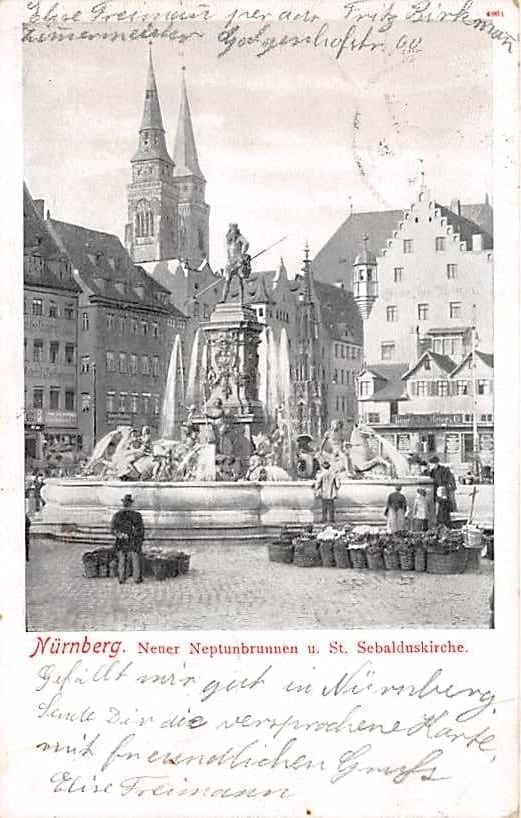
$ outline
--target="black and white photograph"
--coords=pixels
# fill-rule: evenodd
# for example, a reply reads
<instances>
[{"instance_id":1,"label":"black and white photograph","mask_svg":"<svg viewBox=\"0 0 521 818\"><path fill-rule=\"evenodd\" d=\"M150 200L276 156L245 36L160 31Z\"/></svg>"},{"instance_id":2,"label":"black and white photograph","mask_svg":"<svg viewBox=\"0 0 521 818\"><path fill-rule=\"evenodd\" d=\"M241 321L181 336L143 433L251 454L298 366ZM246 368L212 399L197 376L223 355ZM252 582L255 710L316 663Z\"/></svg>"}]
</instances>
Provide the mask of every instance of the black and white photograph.
<instances>
[{"instance_id":1,"label":"black and white photograph","mask_svg":"<svg viewBox=\"0 0 521 818\"><path fill-rule=\"evenodd\" d=\"M516 0L158 0L5 0L0 3L0 349L0 517L2 524L0 675L0 815L5 818L493 818L519 814L519 617L520 557L519 9Z\"/></svg>"},{"instance_id":2,"label":"black and white photograph","mask_svg":"<svg viewBox=\"0 0 521 818\"><path fill-rule=\"evenodd\" d=\"M325 20L311 8L299 12L225 11L217 22L203 3L190 14L121 22L108 2L93 5L84 37L71 21L49 27L37 2L26 23L23 40L24 184L23 200L24 410L26 557L26 626L29 631L430 628L494 628L494 309L493 48L508 48L508 41L456 18L439 22L397 19L391 3L370 15L356 2L344 4L342 20Z\"/></svg>"}]
</instances>

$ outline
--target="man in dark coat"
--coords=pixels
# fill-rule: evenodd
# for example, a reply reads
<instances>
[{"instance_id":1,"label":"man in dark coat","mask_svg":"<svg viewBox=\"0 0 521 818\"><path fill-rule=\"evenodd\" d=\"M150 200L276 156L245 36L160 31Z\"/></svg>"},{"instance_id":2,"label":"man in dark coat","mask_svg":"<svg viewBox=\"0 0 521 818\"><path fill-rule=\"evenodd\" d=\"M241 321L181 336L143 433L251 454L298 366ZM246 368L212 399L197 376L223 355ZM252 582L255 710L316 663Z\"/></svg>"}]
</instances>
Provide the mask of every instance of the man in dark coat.
<instances>
[{"instance_id":1,"label":"man in dark coat","mask_svg":"<svg viewBox=\"0 0 521 818\"><path fill-rule=\"evenodd\" d=\"M112 519L111 529L116 538L115 543L118 559L118 578L120 584L124 583L128 575L129 559L131 560L133 577L136 583L142 582L142 546L144 538L144 528L143 519L140 513L132 509L133 499L129 493L122 498L123 509L117 512Z\"/></svg>"},{"instance_id":2,"label":"man in dark coat","mask_svg":"<svg viewBox=\"0 0 521 818\"><path fill-rule=\"evenodd\" d=\"M449 502L449 510L452 512L457 510L456 506L455 493L457 487L455 478L452 472L448 467L441 465L438 457L434 456L429 460L430 468L430 476L433 481L434 487L434 497L437 498L437 489L443 485L447 493Z\"/></svg>"}]
</instances>

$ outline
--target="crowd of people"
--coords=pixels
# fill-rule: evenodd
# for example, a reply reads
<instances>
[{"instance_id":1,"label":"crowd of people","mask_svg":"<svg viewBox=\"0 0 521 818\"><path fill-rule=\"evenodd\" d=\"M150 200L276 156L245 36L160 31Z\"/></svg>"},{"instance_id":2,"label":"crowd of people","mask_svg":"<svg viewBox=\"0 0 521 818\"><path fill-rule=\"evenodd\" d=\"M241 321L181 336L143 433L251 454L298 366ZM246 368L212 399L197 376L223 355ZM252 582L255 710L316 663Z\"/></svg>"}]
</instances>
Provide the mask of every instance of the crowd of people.
<instances>
[{"instance_id":1,"label":"crowd of people","mask_svg":"<svg viewBox=\"0 0 521 818\"><path fill-rule=\"evenodd\" d=\"M389 494L383 513L387 520L388 531L395 532L411 527L415 531L425 531L434 525L442 525L450 528L452 524L451 513L457 510L455 497L456 481L451 469L441 464L438 457L432 457L426 474L433 481L433 501L429 496L426 489L422 487L418 488L412 508L408 507L407 500L402 491L402 486L397 484L393 492ZM316 476L314 483L315 494L321 500L322 523L335 521L335 505L340 487L340 479L337 473L332 470L328 461L323 461L321 469Z\"/></svg>"}]
</instances>

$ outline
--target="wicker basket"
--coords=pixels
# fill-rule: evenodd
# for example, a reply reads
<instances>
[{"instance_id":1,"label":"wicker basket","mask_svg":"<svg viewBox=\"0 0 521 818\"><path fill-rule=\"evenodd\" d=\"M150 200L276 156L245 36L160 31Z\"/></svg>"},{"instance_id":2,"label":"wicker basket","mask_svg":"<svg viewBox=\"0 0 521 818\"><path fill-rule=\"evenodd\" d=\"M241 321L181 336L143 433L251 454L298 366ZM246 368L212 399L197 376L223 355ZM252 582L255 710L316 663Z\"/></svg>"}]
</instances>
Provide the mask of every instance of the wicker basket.
<instances>
[{"instance_id":1,"label":"wicker basket","mask_svg":"<svg viewBox=\"0 0 521 818\"><path fill-rule=\"evenodd\" d=\"M365 548L350 548L350 556L353 569L368 569L366 552Z\"/></svg>"},{"instance_id":2,"label":"wicker basket","mask_svg":"<svg viewBox=\"0 0 521 818\"><path fill-rule=\"evenodd\" d=\"M400 569L403 571L415 571L415 554L414 549L410 548L398 551Z\"/></svg>"},{"instance_id":3,"label":"wicker basket","mask_svg":"<svg viewBox=\"0 0 521 818\"><path fill-rule=\"evenodd\" d=\"M85 577L90 578L94 578L98 577L98 555L94 552L87 552L82 555L82 559L84 568L84 573Z\"/></svg>"},{"instance_id":4,"label":"wicker basket","mask_svg":"<svg viewBox=\"0 0 521 818\"><path fill-rule=\"evenodd\" d=\"M400 563L398 553L393 549L384 549L383 553L383 557L386 570L400 570Z\"/></svg>"},{"instance_id":5,"label":"wicker basket","mask_svg":"<svg viewBox=\"0 0 521 818\"><path fill-rule=\"evenodd\" d=\"M112 549L105 548L101 548L96 551L98 562L98 577L110 577L110 564L113 558L114 554Z\"/></svg>"},{"instance_id":6,"label":"wicker basket","mask_svg":"<svg viewBox=\"0 0 521 818\"><path fill-rule=\"evenodd\" d=\"M321 541L319 547L322 564L325 567L335 567L334 545L332 541Z\"/></svg>"},{"instance_id":7,"label":"wicker basket","mask_svg":"<svg viewBox=\"0 0 521 818\"><path fill-rule=\"evenodd\" d=\"M190 564L190 555L183 552L178 552L177 557L177 563L178 571L179 575L188 573Z\"/></svg>"},{"instance_id":8,"label":"wicker basket","mask_svg":"<svg viewBox=\"0 0 521 818\"><path fill-rule=\"evenodd\" d=\"M426 572L427 563L426 552L425 548L417 547L414 554L414 570L418 572Z\"/></svg>"},{"instance_id":9,"label":"wicker basket","mask_svg":"<svg viewBox=\"0 0 521 818\"><path fill-rule=\"evenodd\" d=\"M352 566L350 556L350 552L346 543L341 541L335 541L333 548L336 566L339 568L344 569L351 568Z\"/></svg>"},{"instance_id":10,"label":"wicker basket","mask_svg":"<svg viewBox=\"0 0 521 818\"><path fill-rule=\"evenodd\" d=\"M295 545L293 564L299 567L318 567L322 565L322 560L320 552L313 540L308 543L303 543Z\"/></svg>"},{"instance_id":11,"label":"wicker basket","mask_svg":"<svg viewBox=\"0 0 521 818\"><path fill-rule=\"evenodd\" d=\"M275 542L268 545L268 550L269 560L275 562L288 564L293 562L294 550L294 546L290 543Z\"/></svg>"},{"instance_id":12,"label":"wicker basket","mask_svg":"<svg viewBox=\"0 0 521 818\"><path fill-rule=\"evenodd\" d=\"M464 548L446 553L439 553L432 551L427 552L427 572L437 574L451 574L462 573L465 568L467 560L467 552Z\"/></svg>"},{"instance_id":13,"label":"wicker basket","mask_svg":"<svg viewBox=\"0 0 521 818\"><path fill-rule=\"evenodd\" d=\"M367 562L368 569L373 570L385 570L385 565L382 551L370 551L368 550L366 554Z\"/></svg>"},{"instance_id":14,"label":"wicker basket","mask_svg":"<svg viewBox=\"0 0 521 818\"><path fill-rule=\"evenodd\" d=\"M166 579L168 571L168 560L156 557L152 562L152 571L154 576L156 580L162 580Z\"/></svg>"}]
</instances>

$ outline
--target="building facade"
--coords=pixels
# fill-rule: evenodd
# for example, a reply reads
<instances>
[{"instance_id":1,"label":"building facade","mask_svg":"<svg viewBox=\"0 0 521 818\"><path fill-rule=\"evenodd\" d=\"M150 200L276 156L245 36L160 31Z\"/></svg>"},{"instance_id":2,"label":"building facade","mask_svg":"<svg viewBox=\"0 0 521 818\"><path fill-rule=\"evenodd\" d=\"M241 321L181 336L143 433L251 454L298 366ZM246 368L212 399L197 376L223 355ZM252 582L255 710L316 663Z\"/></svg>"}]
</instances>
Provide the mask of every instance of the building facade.
<instances>
[{"instance_id":1,"label":"building facade","mask_svg":"<svg viewBox=\"0 0 521 818\"><path fill-rule=\"evenodd\" d=\"M458 469L493 465L493 271L492 213L489 204L463 206L455 200L450 209L438 204L424 185L415 202L402 214L381 250L375 253L367 246L372 237L366 236L364 249L355 260L353 278L354 296L364 320L364 364L358 380L359 411L361 418L402 450L440 456ZM473 214L480 224L464 216L464 212Z\"/></svg>"},{"instance_id":2,"label":"building facade","mask_svg":"<svg viewBox=\"0 0 521 818\"><path fill-rule=\"evenodd\" d=\"M77 319L79 288L73 277L69 260L54 240L44 221L43 202L33 200L24 185L24 353L25 399L24 418L26 466L42 467L51 461L54 465L72 460L82 445L81 430L78 423L77 378L78 345L77 338Z\"/></svg>"},{"instance_id":3,"label":"building facade","mask_svg":"<svg viewBox=\"0 0 521 818\"><path fill-rule=\"evenodd\" d=\"M85 451L90 452L95 442L119 425L150 426L156 437L160 431L160 414L174 336L185 331L186 319L170 302L168 291L135 265L118 238L113 235L48 218L47 223L62 251L66 254L80 289L78 308L78 418Z\"/></svg>"}]
</instances>

